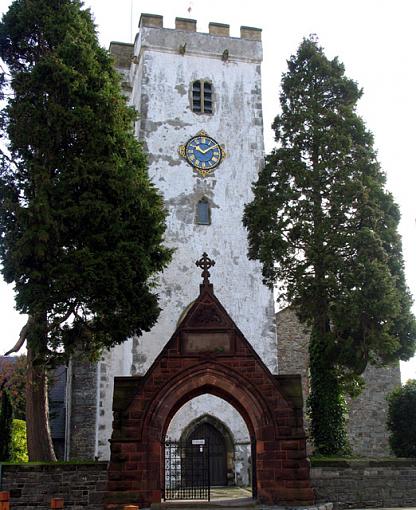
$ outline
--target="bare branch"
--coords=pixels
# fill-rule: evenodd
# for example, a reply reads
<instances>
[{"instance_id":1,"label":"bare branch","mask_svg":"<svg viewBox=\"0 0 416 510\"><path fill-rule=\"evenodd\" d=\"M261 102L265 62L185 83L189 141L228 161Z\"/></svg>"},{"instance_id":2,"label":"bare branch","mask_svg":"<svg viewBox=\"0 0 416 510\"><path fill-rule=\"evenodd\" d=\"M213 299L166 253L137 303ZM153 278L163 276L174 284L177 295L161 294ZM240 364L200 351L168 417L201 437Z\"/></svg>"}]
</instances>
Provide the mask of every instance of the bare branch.
<instances>
[{"instance_id":1,"label":"bare branch","mask_svg":"<svg viewBox=\"0 0 416 510\"><path fill-rule=\"evenodd\" d=\"M12 353L17 353L22 347L27 337L29 329L33 323L33 318L29 317L27 322L23 327L20 332L18 341L17 342L14 347L7 352L6 351L5 356L7 356L11 354Z\"/></svg>"},{"instance_id":2,"label":"bare branch","mask_svg":"<svg viewBox=\"0 0 416 510\"><path fill-rule=\"evenodd\" d=\"M78 304L74 304L66 313L64 316L54 321L48 326L47 331L49 332L54 330L58 327L63 323L67 321L72 314L77 315Z\"/></svg>"},{"instance_id":3,"label":"bare branch","mask_svg":"<svg viewBox=\"0 0 416 510\"><path fill-rule=\"evenodd\" d=\"M0 72L4 75L10 77L11 77L11 73L9 73L6 69L6 67L2 60L0 60Z\"/></svg>"},{"instance_id":4,"label":"bare branch","mask_svg":"<svg viewBox=\"0 0 416 510\"><path fill-rule=\"evenodd\" d=\"M23 170L19 164L13 159L0 147L0 154L11 164L12 164L18 169L22 171Z\"/></svg>"}]
</instances>

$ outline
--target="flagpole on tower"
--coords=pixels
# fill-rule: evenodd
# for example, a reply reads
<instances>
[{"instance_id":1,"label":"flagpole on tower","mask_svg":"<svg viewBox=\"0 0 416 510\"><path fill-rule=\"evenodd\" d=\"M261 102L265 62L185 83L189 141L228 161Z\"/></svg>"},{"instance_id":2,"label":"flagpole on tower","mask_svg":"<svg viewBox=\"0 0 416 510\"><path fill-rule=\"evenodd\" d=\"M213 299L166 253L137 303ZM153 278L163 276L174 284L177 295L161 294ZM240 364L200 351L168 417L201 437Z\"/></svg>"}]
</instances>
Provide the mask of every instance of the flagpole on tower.
<instances>
[{"instance_id":1,"label":"flagpole on tower","mask_svg":"<svg viewBox=\"0 0 416 510\"><path fill-rule=\"evenodd\" d=\"M131 0L130 3L130 41L133 42L133 0Z\"/></svg>"}]
</instances>

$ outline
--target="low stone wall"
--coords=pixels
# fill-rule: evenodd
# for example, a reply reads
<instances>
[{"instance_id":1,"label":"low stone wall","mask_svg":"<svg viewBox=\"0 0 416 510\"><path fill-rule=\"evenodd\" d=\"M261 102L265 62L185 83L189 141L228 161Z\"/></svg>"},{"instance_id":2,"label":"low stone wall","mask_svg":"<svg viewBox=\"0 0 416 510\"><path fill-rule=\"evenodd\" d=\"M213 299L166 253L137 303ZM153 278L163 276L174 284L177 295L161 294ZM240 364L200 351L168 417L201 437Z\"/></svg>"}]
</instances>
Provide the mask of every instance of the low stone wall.
<instances>
[{"instance_id":1,"label":"low stone wall","mask_svg":"<svg viewBox=\"0 0 416 510\"><path fill-rule=\"evenodd\" d=\"M339 461L313 460L311 472L312 484L316 491L319 503L333 502L334 509L377 507L416 507L416 459L397 459L395 460L357 460ZM1 490L10 491L11 510L23 507L27 510L47 510L52 497L62 497L65 501L65 508L76 510L102 510L107 478L107 462L100 462L91 464L24 465L1 465Z\"/></svg>"},{"instance_id":2,"label":"low stone wall","mask_svg":"<svg viewBox=\"0 0 416 510\"><path fill-rule=\"evenodd\" d=\"M388 460L359 460L337 461L313 460L311 472L312 484L316 491L318 502L324 502L331 501L336 509L378 507L416 507L416 459L390 459Z\"/></svg>"},{"instance_id":3,"label":"low stone wall","mask_svg":"<svg viewBox=\"0 0 416 510\"><path fill-rule=\"evenodd\" d=\"M102 510L102 503L106 488L107 478L107 462L99 462L90 464L59 464L53 465L49 464L7 465L1 465L1 490L10 492L10 509L25 508L25 510L47 510L50 506L51 497L59 497L64 498L65 509L80 510L88 507L88 510Z\"/></svg>"}]
</instances>

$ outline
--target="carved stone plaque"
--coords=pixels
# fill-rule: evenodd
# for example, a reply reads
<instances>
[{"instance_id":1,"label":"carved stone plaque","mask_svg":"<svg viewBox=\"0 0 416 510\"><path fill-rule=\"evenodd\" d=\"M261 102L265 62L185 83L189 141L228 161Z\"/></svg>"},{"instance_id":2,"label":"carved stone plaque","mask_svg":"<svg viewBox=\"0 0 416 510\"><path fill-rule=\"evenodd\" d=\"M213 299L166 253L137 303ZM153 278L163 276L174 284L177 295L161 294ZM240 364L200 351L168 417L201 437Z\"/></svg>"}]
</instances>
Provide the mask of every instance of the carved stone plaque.
<instances>
[{"instance_id":1,"label":"carved stone plaque","mask_svg":"<svg viewBox=\"0 0 416 510\"><path fill-rule=\"evenodd\" d=\"M198 353L208 352L229 353L231 350L231 339L228 333L215 332L211 333L207 332L208 333L189 333L184 336L183 343L184 351L188 353Z\"/></svg>"}]
</instances>

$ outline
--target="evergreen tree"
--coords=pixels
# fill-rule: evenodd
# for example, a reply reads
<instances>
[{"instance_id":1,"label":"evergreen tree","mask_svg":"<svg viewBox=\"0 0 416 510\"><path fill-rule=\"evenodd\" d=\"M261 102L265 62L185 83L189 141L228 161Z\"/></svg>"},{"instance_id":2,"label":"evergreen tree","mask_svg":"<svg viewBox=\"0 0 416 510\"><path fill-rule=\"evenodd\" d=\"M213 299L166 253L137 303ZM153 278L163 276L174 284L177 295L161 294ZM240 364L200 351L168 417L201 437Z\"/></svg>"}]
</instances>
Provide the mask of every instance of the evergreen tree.
<instances>
[{"instance_id":1,"label":"evergreen tree","mask_svg":"<svg viewBox=\"0 0 416 510\"><path fill-rule=\"evenodd\" d=\"M126 104L120 90L120 81L108 52L99 47L91 15L80 0L14 0L0 25L0 56L5 64L3 90L7 100L1 120L2 134L8 145L0 164L0 253L5 281L15 284L17 309L29 317L12 352L18 350L26 340L28 349L28 447L31 460L46 460L53 457L47 431L46 368L57 363L65 362L75 350L95 358L103 348L109 348L151 328L160 313L154 286L154 275L165 268L172 254L162 244L165 227L165 215L162 199L149 181L144 154L131 129L136 115Z\"/></svg>"},{"instance_id":2,"label":"evergreen tree","mask_svg":"<svg viewBox=\"0 0 416 510\"><path fill-rule=\"evenodd\" d=\"M401 457L409 457L416 458L416 379L409 379L406 384L395 389L388 397L388 407L387 426L390 432L389 442L391 449L396 456Z\"/></svg>"},{"instance_id":3,"label":"evergreen tree","mask_svg":"<svg viewBox=\"0 0 416 510\"><path fill-rule=\"evenodd\" d=\"M297 52L288 62L288 70L282 81L281 103L282 113L276 117L273 127L278 145L266 159L266 164L253 188L254 200L245 209L244 222L249 232L249 257L262 261L264 282L272 287L277 284L280 299L293 305L300 319L311 328L310 348L310 390L309 407L312 434L317 454L340 454L348 451L345 427L344 392L356 393L362 383L360 376L368 363L380 364L409 359L415 351L416 324L410 309L411 297L405 283L400 237L398 233L399 211L390 193L385 190L385 178L376 159L372 136L356 112L356 104L362 94L356 83L344 75L344 66L336 59L328 60L314 38L303 40Z\"/></svg>"}]
</instances>

